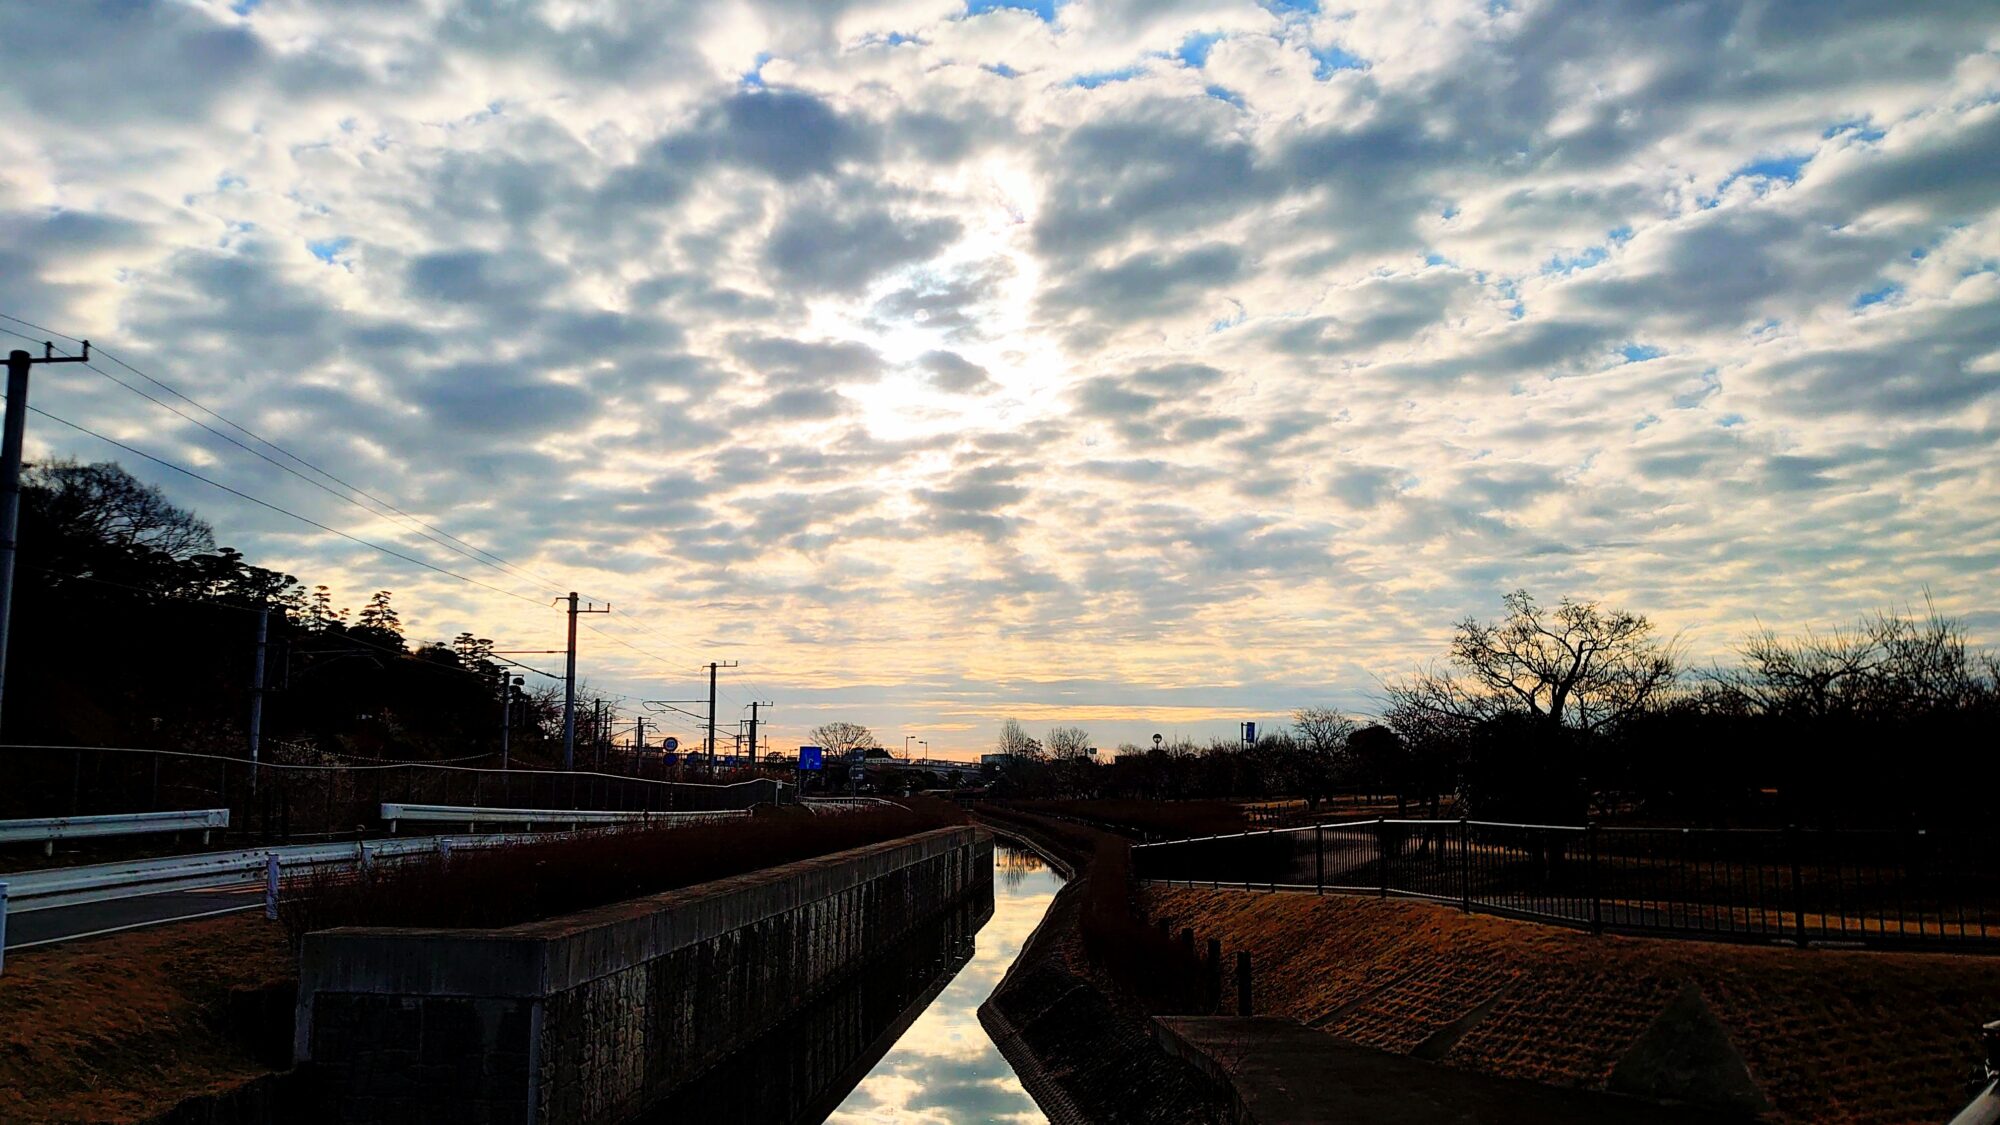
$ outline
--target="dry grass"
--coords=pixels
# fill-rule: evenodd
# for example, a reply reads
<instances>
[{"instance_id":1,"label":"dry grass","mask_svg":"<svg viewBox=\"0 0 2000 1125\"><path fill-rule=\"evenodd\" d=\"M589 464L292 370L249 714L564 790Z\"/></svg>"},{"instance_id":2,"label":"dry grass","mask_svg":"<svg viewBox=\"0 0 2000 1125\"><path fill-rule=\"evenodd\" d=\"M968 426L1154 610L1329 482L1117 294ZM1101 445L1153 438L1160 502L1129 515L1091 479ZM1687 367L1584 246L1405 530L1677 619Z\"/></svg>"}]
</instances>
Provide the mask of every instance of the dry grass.
<instances>
[{"instance_id":1,"label":"dry grass","mask_svg":"<svg viewBox=\"0 0 2000 1125\"><path fill-rule=\"evenodd\" d=\"M768 810L752 818L653 830L596 833L454 852L448 860L432 853L375 866L361 879L344 873L317 872L288 885L280 900L280 918L296 942L307 932L339 926L495 927L543 919L962 823L965 814L947 801L912 797L898 806L874 807L837 816L813 816L801 810Z\"/></svg>"},{"instance_id":2,"label":"dry grass","mask_svg":"<svg viewBox=\"0 0 2000 1125\"><path fill-rule=\"evenodd\" d=\"M258 987L293 976L283 931L260 916L247 914L122 934L9 954L0 981L0 1120L12 1124L128 1122L168 1108L183 1098L233 1087L267 1071L224 1032L223 1014L230 991Z\"/></svg>"},{"instance_id":3,"label":"dry grass","mask_svg":"<svg viewBox=\"0 0 2000 1125\"><path fill-rule=\"evenodd\" d=\"M2000 959L1961 955L1815 951L1606 936L1477 915L1425 903L1348 897L1153 888L1146 901L1159 914L1252 954L1259 1010L1321 1026L1338 1035L1396 1050L1411 1050L1424 1035L1495 999L1492 1010L1444 1056L1448 1065L1562 1085L1601 1088L1617 1061L1685 981L1696 984L1784 1122L1877 1125L1946 1120L1966 1102L1965 1078L1978 1058L1977 1026L2000 1015Z\"/></svg>"}]
</instances>

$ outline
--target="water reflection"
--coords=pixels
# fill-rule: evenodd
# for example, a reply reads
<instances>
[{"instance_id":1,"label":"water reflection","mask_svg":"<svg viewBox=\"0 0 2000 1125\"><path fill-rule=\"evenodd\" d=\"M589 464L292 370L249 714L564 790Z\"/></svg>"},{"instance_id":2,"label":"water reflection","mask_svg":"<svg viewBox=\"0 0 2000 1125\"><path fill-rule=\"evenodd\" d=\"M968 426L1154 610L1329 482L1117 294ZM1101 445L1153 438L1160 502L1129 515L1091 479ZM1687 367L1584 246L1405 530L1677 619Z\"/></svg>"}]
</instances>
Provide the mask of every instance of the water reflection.
<instances>
[{"instance_id":1,"label":"water reflection","mask_svg":"<svg viewBox=\"0 0 2000 1125\"><path fill-rule=\"evenodd\" d=\"M842 1125L955 1125L962 1122L1040 1122L1045 1121L977 1020L977 1009L991 993L1047 909L1062 880L1031 853L996 847L993 897L978 896L872 958L843 985L810 1001L791 1017L649 1108L644 1122L700 1122L707 1125L838 1122Z\"/></svg>"},{"instance_id":2,"label":"water reflection","mask_svg":"<svg viewBox=\"0 0 2000 1125\"><path fill-rule=\"evenodd\" d=\"M965 1122L1041 1122L1046 1121L979 1023L976 1010L992 992L1047 909L1062 880L1033 853L1003 845L997 848L994 910L991 920L980 930L973 956L826 1120L839 1125L954 1125Z\"/></svg>"}]
</instances>

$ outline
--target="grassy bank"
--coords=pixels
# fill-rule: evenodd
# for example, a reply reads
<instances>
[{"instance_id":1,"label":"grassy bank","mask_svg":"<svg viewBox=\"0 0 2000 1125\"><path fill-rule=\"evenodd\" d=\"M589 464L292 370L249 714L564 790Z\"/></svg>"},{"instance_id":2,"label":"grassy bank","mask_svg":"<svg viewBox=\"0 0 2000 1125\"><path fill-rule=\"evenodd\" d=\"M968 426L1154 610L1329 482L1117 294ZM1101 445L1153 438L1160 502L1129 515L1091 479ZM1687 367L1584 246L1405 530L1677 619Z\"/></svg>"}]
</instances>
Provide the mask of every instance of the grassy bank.
<instances>
[{"instance_id":1,"label":"grassy bank","mask_svg":"<svg viewBox=\"0 0 2000 1125\"><path fill-rule=\"evenodd\" d=\"M796 809L770 810L748 819L655 830L594 834L490 848L461 849L448 857L429 855L377 866L365 875L314 874L285 889L279 917L296 942L306 932L338 926L495 927L537 920L736 875L965 822L964 814L948 802L916 798L899 805L818 817Z\"/></svg>"},{"instance_id":2,"label":"grassy bank","mask_svg":"<svg viewBox=\"0 0 2000 1125\"><path fill-rule=\"evenodd\" d=\"M2000 959L1965 955L1876 953L1774 948L1605 936L1479 915L1419 902L1301 894L1152 888L1143 897L1151 911L1252 956L1258 1012L1296 1019L1353 1042L1409 1054L1448 1028L1440 1061L1449 1066L1567 1086L1606 1089L1613 1069L1671 1002L1691 988L1713 1014L1779 1121L1833 1125L1888 1125L1949 1119L1967 1100L1965 1079L1980 1056L1977 1028L2000 1013Z\"/></svg>"},{"instance_id":3,"label":"grassy bank","mask_svg":"<svg viewBox=\"0 0 2000 1125\"><path fill-rule=\"evenodd\" d=\"M231 996L292 978L294 971L282 931L255 912L180 925L133 931L65 945L9 953L0 982L0 1120L13 1125L139 1121L186 1098L236 1087L272 1070L231 1027Z\"/></svg>"}]
</instances>

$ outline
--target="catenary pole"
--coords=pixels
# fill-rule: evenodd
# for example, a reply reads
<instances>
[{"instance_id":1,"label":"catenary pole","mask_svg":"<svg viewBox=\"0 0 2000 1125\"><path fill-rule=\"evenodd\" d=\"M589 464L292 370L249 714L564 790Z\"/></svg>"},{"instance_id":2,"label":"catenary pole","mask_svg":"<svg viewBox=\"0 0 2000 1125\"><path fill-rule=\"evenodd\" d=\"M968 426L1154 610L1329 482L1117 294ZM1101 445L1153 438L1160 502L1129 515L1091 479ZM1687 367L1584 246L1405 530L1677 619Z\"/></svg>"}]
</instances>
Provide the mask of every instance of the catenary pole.
<instances>
[{"instance_id":1,"label":"catenary pole","mask_svg":"<svg viewBox=\"0 0 2000 1125\"><path fill-rule=\"evenodd\" d=\"M579 608L579 593L571 591L565 599L557 599L557 602L567 601L568 623L566 653L564 717L564 770L574 770L577 617L581 613L610 613L610 606Z\"/></svg>"},{"instance_id":2,"label":"catenary pole","mask_svg":"<svg viewBox=\"0 0 2000 1125\"><path fill-rule=\"evenodd\" d=\"M7 358L7 400L5 408L4 439L0 441L0 706L4 705L5 672L11 624L11 608L15 573L21 472L24 446L30 370L34 364L88 362L90 342L82 341L81 355L72 357L55 356L53 343L44 343L44 357L35 357L25 350L14 349Z\"/></svg>"}]
</instances>

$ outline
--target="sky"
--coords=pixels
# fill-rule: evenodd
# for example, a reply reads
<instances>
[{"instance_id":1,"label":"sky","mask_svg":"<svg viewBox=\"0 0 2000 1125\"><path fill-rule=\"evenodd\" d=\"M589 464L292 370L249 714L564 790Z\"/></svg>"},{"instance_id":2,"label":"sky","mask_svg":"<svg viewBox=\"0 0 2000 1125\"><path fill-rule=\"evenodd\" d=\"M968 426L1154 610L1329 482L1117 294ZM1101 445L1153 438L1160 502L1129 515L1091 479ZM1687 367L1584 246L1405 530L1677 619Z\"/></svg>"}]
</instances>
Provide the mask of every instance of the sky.
<instances>
[{"instance_id":1,"label":"sky","mask_svg":"<svg viewBox=\"0 0 2000 1125\"><path fill-rule=\"evenodd\" d=\"M721 659L722 721L764 699L775 746L837 718L956 757L989 748L1001 719L1085 725L1099 744L1221 735L1311 704L1371 713L1383 682L1442 655L1456 619L1495 615L1512 588L1646 612L1695 664L1725 659L1750 628L1824 626L1931 598L1985 643L1999 642L2000 508L2000 5L1980 2L1437 0L1328 4L1208 0L295 3L82 1L0 6L0 313L81 338L435 529L332 495L79 366L36 369L35 405L280 507L466 577L453 578L257 506L38 416L29 420L29 455L119 460L210 520L222 540L355 606L390 588L414 639L474 632L509 650L559 648L568 589L614 609L585 623L578 663L593 689L635 701L701 696L700 663Z\"/></svg>"}]
</instances>

